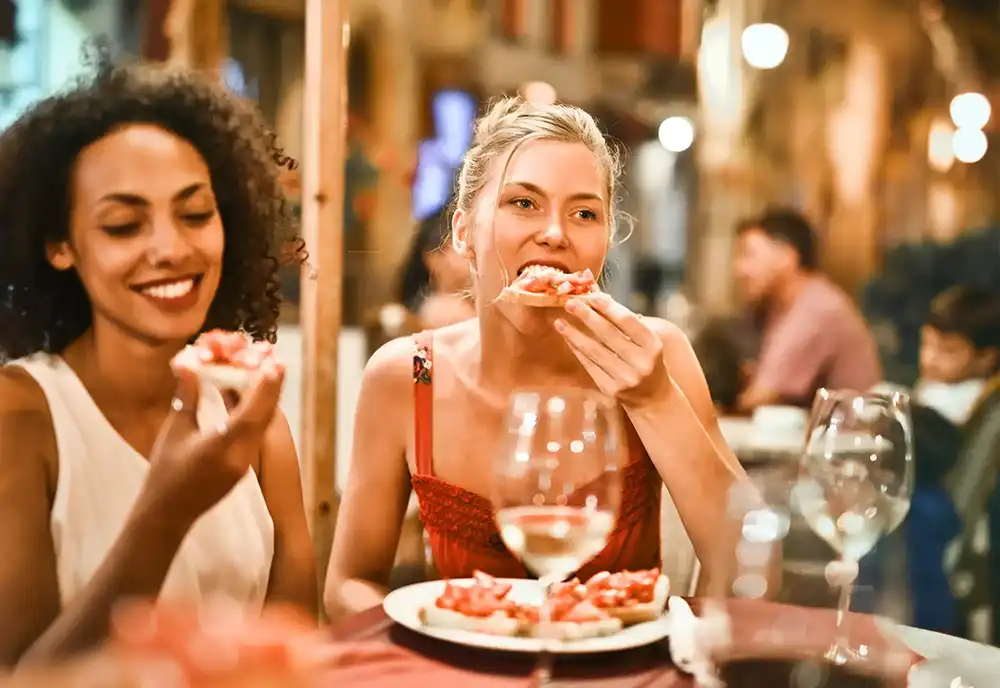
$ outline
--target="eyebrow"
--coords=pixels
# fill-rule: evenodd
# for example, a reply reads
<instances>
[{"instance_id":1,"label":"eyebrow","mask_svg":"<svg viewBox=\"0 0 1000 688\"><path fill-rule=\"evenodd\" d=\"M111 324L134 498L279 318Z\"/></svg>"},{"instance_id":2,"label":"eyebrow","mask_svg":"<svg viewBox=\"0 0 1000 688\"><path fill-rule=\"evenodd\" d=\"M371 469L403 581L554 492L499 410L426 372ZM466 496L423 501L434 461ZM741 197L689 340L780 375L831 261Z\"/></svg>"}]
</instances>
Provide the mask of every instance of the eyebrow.
<instances>
[{"instance_id":1,"label":"eyebrow","mask_svg":"<svg viewBox=\"0 0 1000 688\"><path fill-rule=\"evenodd\" d=\"M130 193L112 193L104 196L99 200L104 201L114 201L131 206L140 207L149 205L149 201L145 198L139 195ZM186 200L207 185L199 181L184 188L173 196L173 201L176 202Z\"/></svg>"},{"instance_id":2,"label":"eyebrow","mask_svg":"<svg viewBox=\"0 0 1000 688\"><path fill-rule=\"evenodd\" d=\"M547 197L548 195L542 188L530 182L517 181L507 182L506 186L518 186L538 195ZM588 192L579 192L569 196L569 200L575 201L580 200L594 200L603 203L603 199L600 195Z\"/></svg>"}]
</instances>

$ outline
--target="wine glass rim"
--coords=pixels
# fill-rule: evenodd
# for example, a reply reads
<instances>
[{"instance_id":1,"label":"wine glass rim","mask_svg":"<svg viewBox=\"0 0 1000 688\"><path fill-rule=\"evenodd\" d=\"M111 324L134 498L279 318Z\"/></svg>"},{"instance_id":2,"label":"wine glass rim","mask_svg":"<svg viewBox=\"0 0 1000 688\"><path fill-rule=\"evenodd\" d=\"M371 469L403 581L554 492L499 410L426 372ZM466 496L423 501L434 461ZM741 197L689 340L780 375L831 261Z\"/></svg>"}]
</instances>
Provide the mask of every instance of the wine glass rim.
<instances>
[{"instance_id":1,"label":"wine glass rim","mask_svg":"<svg viewBox=\"0 0 1000 688\"><path fill-rule=\"evenodd\" d=\"M890 392L882 392L871 390L835 389L831 389L823 387L817 390L816 394L817 398L839 401L856 398L887 400L899 397L907 401L910 399L910 394L906 391L902 389L894 389Z\"/></svg>"},{"instance_id":2,"label":"wine glass rim","mask_svg":"<svg viewBox=\"0 0 1000 688\"><path fill-rule=\"evenodd\" d=\"M512 392L509 398L513 401L519 397L531 395L536 395L541 398L565 397L570 398L580 398L594 401L611 408L616 404L612 398L598 390L566 385L555 386L519 387Z\"/></svg>"}]
</instances>

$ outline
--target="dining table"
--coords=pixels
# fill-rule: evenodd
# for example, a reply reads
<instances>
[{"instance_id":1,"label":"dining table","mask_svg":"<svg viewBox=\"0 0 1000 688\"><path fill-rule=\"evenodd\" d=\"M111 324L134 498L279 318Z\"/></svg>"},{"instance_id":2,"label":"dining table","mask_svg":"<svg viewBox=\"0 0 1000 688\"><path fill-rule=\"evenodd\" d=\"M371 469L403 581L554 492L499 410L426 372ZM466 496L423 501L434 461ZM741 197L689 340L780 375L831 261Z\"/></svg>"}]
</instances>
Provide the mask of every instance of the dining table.
<instances>
[{"instance_id":1,"label":"dining table","mask_svg":"<svg viewBox=\"0 0 1000 688\"><path fill-rule=\"evenodd\" d=\"M866 650L870 666L879 668L878 672L848 673L829 666L821 657L834 638L835 612L829 609L808 608L759 600L733 599L721 603L729 618L730 640L721 674L729 688L892 686L922 688L957 686L964 688L982 688L983 683L937 683L936 674L921 677L920 667L930 664L958 667L954 671L1000 676L1000 650L967 641L903 626L870 615L850 613L846 623L852 645ZM464 686L526 687L534 684L535 655L472 648L429 637L398 625L379 606L336 622L329 628L335 642L383 643L401 651L385 664L374 662L336 671L335 683L339 686L372 685L407 688L426 685L441 688ZM664 640L643 647L591 655L556 655L553 671L553 685L610 688L695 688L698 684L671 662L669 643ZM703 599L687 599L697 615L706 606Z\"/></svg>"}]
</instances>

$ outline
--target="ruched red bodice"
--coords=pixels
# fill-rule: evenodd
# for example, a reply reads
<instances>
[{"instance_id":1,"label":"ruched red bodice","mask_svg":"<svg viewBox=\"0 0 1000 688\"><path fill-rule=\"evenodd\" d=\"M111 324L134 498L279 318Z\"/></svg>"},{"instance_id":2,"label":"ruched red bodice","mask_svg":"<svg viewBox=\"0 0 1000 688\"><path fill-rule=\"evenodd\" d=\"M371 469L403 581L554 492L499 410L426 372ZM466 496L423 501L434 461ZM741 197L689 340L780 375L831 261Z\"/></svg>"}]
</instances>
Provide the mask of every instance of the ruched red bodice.
<instances>
[{"instance_id":1,"label":"ruched red bodice","mask_svg":"<svg viewBox=\"0 0 1000 688\"><path fill-rule=\"evenodd\" d=\"M495 523L492 503L482 496L435 477L432 458L433 402L433 332L424 332L414 336L415 349L413 372L415 392L415 474L410 477L419 502L420 515L427 532L436 570L444 578L465 578L478 569L498 577L527 578L532 576L519 560L506 549ZM603 570L644 569L661 566L659 528L661 481L632 426L627 423L629 460L623 472L621 508L616 526L605 549L583 567L577 574L584 578Z\"/></svg>"}]
</instances>

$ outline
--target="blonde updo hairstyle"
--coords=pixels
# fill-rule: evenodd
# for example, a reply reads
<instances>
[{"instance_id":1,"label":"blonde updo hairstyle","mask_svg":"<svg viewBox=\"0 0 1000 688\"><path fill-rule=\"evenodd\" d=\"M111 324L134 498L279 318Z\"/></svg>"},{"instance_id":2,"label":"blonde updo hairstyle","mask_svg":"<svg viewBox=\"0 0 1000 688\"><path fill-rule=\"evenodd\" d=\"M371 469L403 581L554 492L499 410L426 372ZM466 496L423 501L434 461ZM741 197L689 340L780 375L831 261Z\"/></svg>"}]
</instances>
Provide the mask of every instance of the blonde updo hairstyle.
<instances>
[{"instance_id":1,"label":"blonde updo hairstyle","mask_svg":"<svg viewBox=\"0 0 1000 688\"><path fill-rule=\"evenodd\" d=\"M511 160L521 146L528 142L543 140L585 145L595 157L603 175L609 246L617 234L619 219L631 220L619 210L617 192L621 170L621 158L617 150L610 146L591 115L581 108L563 104L540 105L529 102L520 97L507 97L495 102L484 115L477 120L472 145L464 156L458 177L454 209L461 211L468 224L472 222L475 206L487 182L489 173L496 160L505 157L498 188L498 202ZM469 255L453 232L454 247L460 254ZM505 283L509 283L509 276L505 274Z\"/></svg>"}]
</instances>

